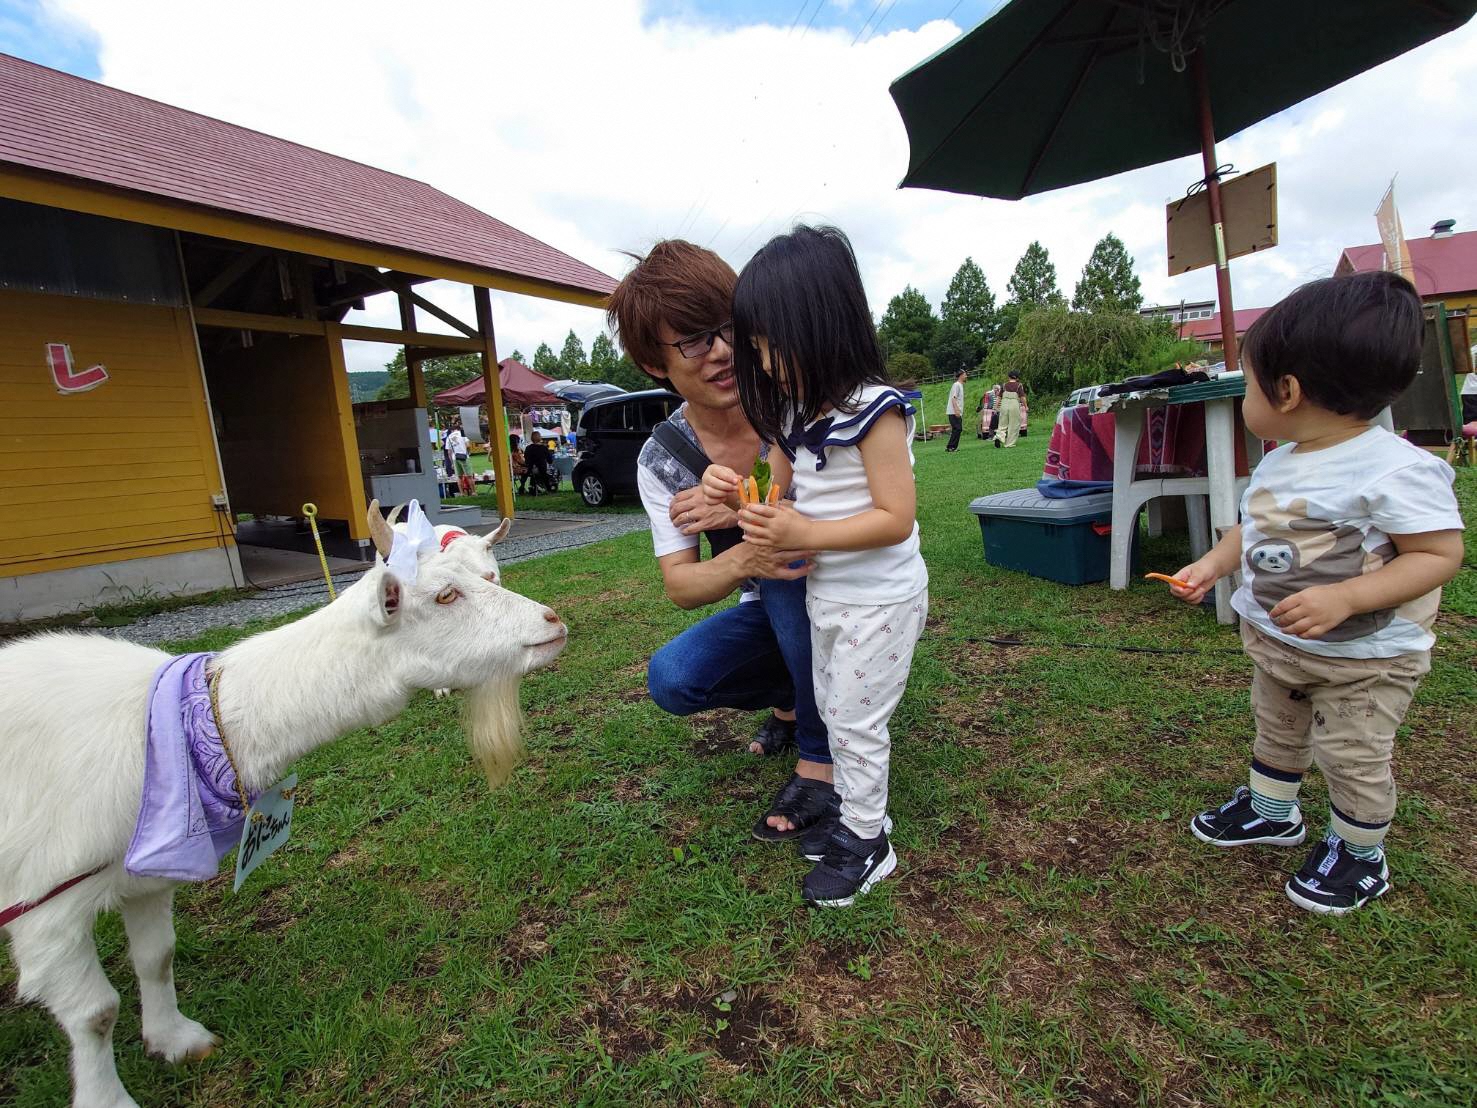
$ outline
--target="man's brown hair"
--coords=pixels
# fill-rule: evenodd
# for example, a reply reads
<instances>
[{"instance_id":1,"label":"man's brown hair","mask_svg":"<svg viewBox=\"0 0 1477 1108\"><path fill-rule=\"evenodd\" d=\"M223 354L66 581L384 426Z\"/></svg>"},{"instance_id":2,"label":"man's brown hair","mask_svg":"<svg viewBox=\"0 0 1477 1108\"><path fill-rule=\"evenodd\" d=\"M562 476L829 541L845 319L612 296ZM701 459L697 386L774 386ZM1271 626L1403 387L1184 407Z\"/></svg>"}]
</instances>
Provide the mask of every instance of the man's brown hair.
<instances>
[{"instance_id":1,"label":"man's brown hair","mask_svg":"<svg viewBox=\"0 0 1477 1108\"><path fill-rule=\"evenodd\" d=\"M715 253L684 240L672 239L657 242L644 258L636 257L637 265L624 277L608 301L608 323L628 355L641 367L664 365L666 356L659 329L664 322L678 338L716 327L731 318L733 293L737 279L735 271Z\"/></svg>"}]
</instances>

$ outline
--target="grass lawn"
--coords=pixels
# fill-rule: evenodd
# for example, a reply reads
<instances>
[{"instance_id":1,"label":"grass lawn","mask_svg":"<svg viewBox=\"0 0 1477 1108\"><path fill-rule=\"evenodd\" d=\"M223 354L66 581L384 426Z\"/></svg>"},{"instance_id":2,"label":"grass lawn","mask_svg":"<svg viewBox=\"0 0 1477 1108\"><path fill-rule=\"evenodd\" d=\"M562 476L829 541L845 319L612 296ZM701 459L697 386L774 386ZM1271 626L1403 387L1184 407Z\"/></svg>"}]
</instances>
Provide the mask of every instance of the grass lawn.
<instances>
[{"instance_id":1,"label":"grass lawn","mask_svg":"<svg viewBox=\"0 0 1477 1108\"><path fill-rule=\"evenodd\" d=\"M893 799L900 872L851 911L810 912L797 895L803 865L790 850L753 842L747 829L789 770L738 752L759 717L722 711L684 721L664 715L643 694L648 655L693 618L664 601L644 533L507 568L509 586L555 606L572 625L572 644L557 666L525 683L532 755L508 788L492 796L464 752L453 703L421 695L398 721L351 736L303 761L294 840L231 896L229 875L180 892L177 970L183 1009L224 1036L224 1047L203 1064L173 1069L145 1058L119 919L99 925L105 963L125 1002L116 1037L123 1080L143 1105L718 1104L1456 1105L1477 1102L1477 680L1477 572L1468 567L1447 592L1435 662L1399 741L1400 806L1390 848L1395 890L1379 904L1339 921L1298 911L1280 889L1304 851L1211 852L1188 836L1187 819L1244 780L1250 745L1248 670L1234 633L1150 583L1070 589L984 565L971 497L1034 483L1047 437L1038 429L1010 453L966 437L958 455L945 456L942 439L919 447L920 520L932 580L930 621L895 728ZM0 1103L50 1107L67 1098L67 1046L45 1012L13 1006L13 970L0 959ZM1178 569L1184 546L1171 538L1146 545L1145 568ZM1315 829L1326 826L1326 797L1315 773L1303 793ZM1459 474L1467 519L1477 524L1477 472ZM219 648L241 632L220 632L187 645Z\"/></svg>"},{"instance_id":2,"label":"grass lawn","mask_svg":"<svg viewBox=\"0 0 1477 1108\"><path fill-rule=\"evenodd\" d=\"M516 499L519 510L545 511L572 514L620 512L638 512L642 510L638 497L634 495L615 498L611 503L601 508L590 508L571 486L568 478L561 478L561 488L557 493L537 495L517 494ZM471 497L456 496L443 498L443 503L453 505L474 505L493 511L498 510L496 495L490 486L478 485L479 492ZM480 474L491 468L489 456L483 454L472 454L470 458L474 474Z\"/></svg>"}]
</instances>

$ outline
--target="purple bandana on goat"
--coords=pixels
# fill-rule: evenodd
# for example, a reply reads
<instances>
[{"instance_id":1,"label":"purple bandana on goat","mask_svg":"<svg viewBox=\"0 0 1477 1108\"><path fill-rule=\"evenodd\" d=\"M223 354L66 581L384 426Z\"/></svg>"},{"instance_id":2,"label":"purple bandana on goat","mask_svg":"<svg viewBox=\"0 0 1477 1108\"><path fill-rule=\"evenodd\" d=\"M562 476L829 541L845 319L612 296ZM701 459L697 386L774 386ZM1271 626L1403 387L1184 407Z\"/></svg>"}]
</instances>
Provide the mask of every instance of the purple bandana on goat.
<instances>
[{"instance_id":1,"label":"purple bandana on goat","mask_svg":"<svg viewBox=\"0 0 1477 1108\"><path fill-rule=\"evenodd\" d=\"M213 653L195 653L172 658L156 671L150 688L147 719L147 746L142 799L135 831L124 861L130 875L178 880L206 880L216 875L221 859L239 840L244 817L237 791L236 778L212 710L205 668Z\"/></svg>"}]
</instances>

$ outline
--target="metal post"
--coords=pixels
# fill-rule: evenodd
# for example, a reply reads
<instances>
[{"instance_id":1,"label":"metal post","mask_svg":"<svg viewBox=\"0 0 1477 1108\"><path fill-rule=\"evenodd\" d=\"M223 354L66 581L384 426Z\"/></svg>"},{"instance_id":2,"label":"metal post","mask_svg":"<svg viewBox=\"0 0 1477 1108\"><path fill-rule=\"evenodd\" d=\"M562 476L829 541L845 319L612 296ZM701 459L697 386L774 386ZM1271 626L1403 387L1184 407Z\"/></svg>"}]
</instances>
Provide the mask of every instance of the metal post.
<instances>
[{"instance_id":1,"label":"metal post","mask_svg":"<svg viewBox=\"0 0 1477 1108\"><path fill-rule=\"evenodd\" d=\"M1239 368L1231 285L1226 252L1224 223L1219 179L1216 174L1217 165L1214 130L1203 46L1193 53L1190 60L1196 92L1203 162L1216 255L1216 275L1226 371L1231 372Z\"/></svg>"}]
</instances>

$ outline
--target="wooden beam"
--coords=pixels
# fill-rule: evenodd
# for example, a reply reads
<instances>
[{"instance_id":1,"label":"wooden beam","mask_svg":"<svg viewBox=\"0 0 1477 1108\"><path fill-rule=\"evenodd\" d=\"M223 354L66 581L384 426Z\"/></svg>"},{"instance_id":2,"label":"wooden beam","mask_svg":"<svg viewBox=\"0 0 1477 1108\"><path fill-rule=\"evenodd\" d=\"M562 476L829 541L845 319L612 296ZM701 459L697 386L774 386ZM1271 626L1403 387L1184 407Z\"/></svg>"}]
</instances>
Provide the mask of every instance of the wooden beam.
<instances>
[{"instance_id":1,"label":"wooden beam","mask_svg":"<svg viewBox=\"0 0 1477 1108\"><path fill-rule=\"evenodd\" d=\"M334 323L344 338L382 342L443 352L480 353L484 348L483 339L441 335L424 332ZM214 309L198 309L195 313L197 326L223 327L241 330L294 334L324 334L325 322L285 316Z\"/></svg>"},{"instance_id":2,"label":"wooden beam","mask_svg":"<svg viewBox=\"0 0 1477 1108\"><path fill-rule=\"evenodd\" d=\"M404 292L409 297L413 304L422 308L435 317L446 323L469 337L477 337L478 333L476 329L462 322L448 312L438 306L406 288Z\"/></svg>"},{"instance_id":3,"label":"wooden beam","mask_svg":"<svg viewBox=\"0 0 1477 1108\"><path fill-rule=\"evenodd\" d=\"M478 337L477 330L461 321L434 303L414 292L407 274L381 273L371 268L354 266L355 271L370 280L380 285L387 290L393 290L403 302L407 296L414 306L418 306L469 337Z\"/></svg>"},{"instance_id":4,"label":"wooden beam","mask_svg":"<svg viewBox=\"0 0 1477 1108\"><path fill-rule=\"evenodd\" d=\"M488 446L495 477L498 508L502 518L511 519L515 514L508 436L503 406L489 289L476 285L473 290L478 330L483 344L481 354L491 441Z\"/></svg>"},{"instance_id":5,"label":"wooden beam","mask_svg":"<svg viewBox=\"0 0 1477 1108\"><path fill-rule=\"evenodd\" d=\"M607 295L465 262L437 257L197 205L7 164L0 167L0 196L49 207L75 211L346 262L353 262L411 273L430 279L440 279L603 309Z\"/></svg>"},{"instance_id":6,"label":"wooden beam","mask_svg":"<svg viewBox=\"0 0 1477 1108\"><path fill-rule=\"evenodd\" d=\"M343 347L343 325L335 323L322 324L327 340L329 364L333 380L334 414L338 422L343 452L344 472L348 479L351 508L348 524L351 537L357 540L369 539L365 487L359 455L347 369Z\"/></svg>"},{"instance_id":7,"label":"wooden beam","mask_svg":"<svg viewBox=\"0 0 1477 1108\"><path fill-rule=\"evenodd\" d=\"M250 330L292 334L321 335L325 333L322 321L301 319L285 316L240 312L220 309L196 308L195 313L196 326L221 327L242 330Z\"/></svg>"},{"instance_id":8,"label":"wooden beam","mask_svg":"<svg viewBox=\"0 0 1477 1108\"><path fill-rule=\"evenodd\" d=\"M427 406L424 378L418 353L414 352L417 348L406 346L404 350L406 359L409 396L414 407L422 408ZM408 291L402 290L397 293L402 330L414 332L416 329L415 308Z\"/></svg>"},{"instance_id":9,"label":"wooden beam","mask_svg":"<svg viewBox=\"0 0 1477 1108\"><path fill-rule=\"evenodd\" d=\"M193 305L198 308L207 307L267 255L267 251L260 247L252 247L240 253L229 263L197 293L193 293L191 297Z\"/></svg>"}]
</instances>

